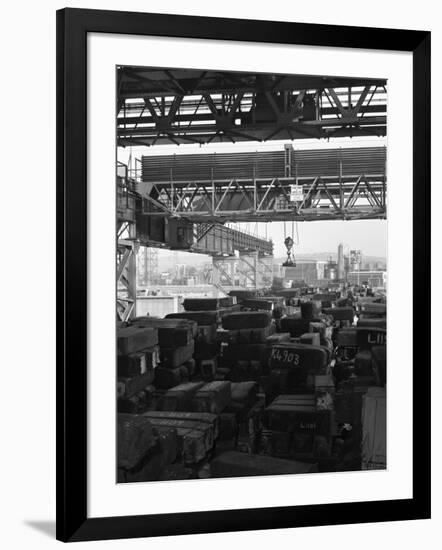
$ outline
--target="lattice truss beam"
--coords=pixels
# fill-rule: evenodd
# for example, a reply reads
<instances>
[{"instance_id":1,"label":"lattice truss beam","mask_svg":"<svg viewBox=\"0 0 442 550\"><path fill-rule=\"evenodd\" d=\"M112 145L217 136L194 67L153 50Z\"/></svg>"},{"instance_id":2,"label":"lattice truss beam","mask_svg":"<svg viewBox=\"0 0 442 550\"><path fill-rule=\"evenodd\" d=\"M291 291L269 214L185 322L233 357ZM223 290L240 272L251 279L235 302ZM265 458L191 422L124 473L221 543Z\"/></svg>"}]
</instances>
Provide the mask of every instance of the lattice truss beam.
<instances>
[{"instance_id":1,"label":"lattice truss beam","mask_svg":"<svg viewBox=\"0 0 442 550\"><path fill-rule=\"evenodd\" d=\"M339 178L330 176L247 179L236 179L216 181L190 181L180 186L175 183L172 197L170 186L162 184L152 185L151 191L156 197L144 195L148 200L144 210L153 216L174 215L184 217L196 223L210 221L217 222L234 221L238 222L295 220L304 221L335 219L380 219L386 217L386 179L384 174L356 174L343 176ZM302 200L292 201L291 195L292 185L302 189Z\"/></svg>"},{"instance_id":2,"label":"lattice truss beam","mask_svg":"<svg viewBox=\"0 0 442 550\"><path fill-rule=\"evenodd\" d=\"M116 262L117 268L116 272L117 292L117 299L116 310L118 318L122 321L127 321L136 312L136 277L137 267L136 263L137 244L134 235L134 224L129 224L126 222L117 224L117 253Z\"/></svg>"},{"instance_id":3,"label":"lattice truss beam","mask_svg":"<svg viewBox=\"0 0 442 550\"><path fill-rule=\"evenodd\" d=\"M290 139L323 138L351 136L386 136L386 109L387 97L385 80L371 79L253 73L233 73L217 71L202 71L183 69L165 69L130 67L119 67L118 72L117 132L118 146L149 146L168 143L178 144L191 143L201 144L214 142L263 141L278 139Z\"/></svg>"},{"instance_id":4,"label":"lattice truss beam","mask_svg":"<svg viewBox=\"0 0 442 550\"><path fill-rule=\"evenodd\" d=\"M153 215L182 216L197 223L215 221L267 221L292 219L305 220L334 219L383 218L386 212L386 147L358 147L294 150L290 144L281 149L272 151L255 151L230 153L170 155L162 156L147 155L142 157L142 180L136 184L136 191L146 199L145 212Z\"/></svg>"},{"instance_id":5,"label":"lattice truss beam","mask_svg":"<svg viewBox=\"0 0 442 550\"><path fill-rule=\"evenodd\" d=\"M158 274L158 248L152 247L140 246L137 256L137 282L138 286L149 285L153 283Z\"/></svg>"},{"instance_id":6,"label":"lattice truss beam","mask_svg":"<svg viewBox=\"0 0 442 550\"><path fill-rule=\"evenodd\" d=\"M271 286L273 279L273 257L263 257L257 252L241 252L238 257L225 258L217 257L212 257L212 276L210 282L219 288L226 289L232 287L245 287L258 289Z\"/></svg>"},{"instance_id":7,"label":"lattice truss beam","mask_svg":"<svg viewBox=\"0 0 442 550\"><path fill-rule=\"evenodd\" d=\"M249 233L216 223L196 223L194 226L194 243L192 247L192 251L215 256L234 256L236 251L240 251L244 252L249 251L257 252L260 257L269 256L273 256L273 244L271 240L268 240Z\"/></svg>"}]
</instances>

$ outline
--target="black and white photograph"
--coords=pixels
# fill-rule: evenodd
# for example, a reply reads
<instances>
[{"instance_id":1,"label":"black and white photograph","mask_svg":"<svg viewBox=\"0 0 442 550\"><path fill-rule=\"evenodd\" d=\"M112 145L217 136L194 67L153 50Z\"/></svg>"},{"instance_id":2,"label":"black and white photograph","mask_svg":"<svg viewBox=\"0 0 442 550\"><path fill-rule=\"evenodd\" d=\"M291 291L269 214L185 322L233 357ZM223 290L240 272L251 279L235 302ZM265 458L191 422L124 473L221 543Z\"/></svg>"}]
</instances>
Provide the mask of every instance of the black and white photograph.
<instances>
[{"instance_id":1,"label":"black and white photograph","mask_svg":"<svg viewBox=\"0 0 442 550\"><path fill-rule=\"evenodd\" d=\"M198 480L212 478L351 472L388 469L387 437L388 157L388 79L320 74L279 74L188 68L119 65L116 69L116 319L117 483Z\"/></svg>"},{"instance_id":2,"label":"black and white photograph","mask_svg":"<svg viewBox=\"0 0 442 550\"><path fill-rule=\"evenodd\" d=\"M440 335L442 328L442 296L437 283L441 275L442 196L438 160L442 149L441 114L436 102L442 86L442 22L435 2L328 2L165 0L155 3L138 0L24 2L7 3L2 12L3 196L2 343L2 549L50 550L75 541L87 547L212 550L231 548L359 550L435 547L442 536L442 472Z\"/></svg>"}]
</instances>

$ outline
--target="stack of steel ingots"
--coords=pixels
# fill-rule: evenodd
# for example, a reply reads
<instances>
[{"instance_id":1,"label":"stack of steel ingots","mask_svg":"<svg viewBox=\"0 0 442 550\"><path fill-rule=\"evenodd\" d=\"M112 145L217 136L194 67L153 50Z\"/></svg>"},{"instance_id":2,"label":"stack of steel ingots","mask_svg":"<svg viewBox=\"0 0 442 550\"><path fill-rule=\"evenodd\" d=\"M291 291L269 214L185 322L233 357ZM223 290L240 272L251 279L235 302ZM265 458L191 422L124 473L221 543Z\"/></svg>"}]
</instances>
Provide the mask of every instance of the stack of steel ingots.
<instances>
[{"instance_id":1,"label":"stack of steel ingots","mask_svg":"<svg viewBox=\"0 0 442 550\"><path fill-rule=\"evenodd\" d=\"M209 454L212 450L218 435L218 419L217 415L209 413L179 412L157 411L150 411L143 414L157 430L171 430L176 432L180 446L176 462L192 468L192 475L196 477L196 472L193 468L193 466L201 463Z\"/></svg>"},{"instance_id":2,"label":"stack of steel ingots","mask_svg":"<svg viewBox=\"0 0 442 550\"><path fill-rule=\"evenodd\" d=\"M230 378L234 381L258 380L266 372L271 348L269 344L269 337L272 344L275 340L274 335L277 328L269 311L254 311L252 312L238 312L225 315L222 319L222 326L225 331L225 338L227 345L224 350L225 363L230 369Z\"/></svg>"},{"instance_id":3,"label":"stack of steel ingots","mask_svg":"<svg viewBox=\"0 0 442 550\"><path fill-rule=\"evenodd\" d=\"M353 347L343 348L337 348L341 354L344 348L347 353L355 354L352 360L344 360L337 358L334 370L337 387L335 398L336 423L337 431L339 436L336 441L340 446L342 469L360 469L361 461L361 452L363 440L374 442L377 434L373 433L364 438L364 399L368 392L375 387L385 392L386 376L386 345L371 345L367 340L377 341L382 337L385 343L385 335L377 331L366 338L367 334L357 333L350 335L355 338L351 342L349 334L340 335L339 342L346 345L353 343ZM380 413L380 417L371 422L374 428L385 426L385 406L383 410L375 408L375 416ZM357 346L358 337L363 347ZM378 450L380 445L376 443Z\"/></svg>"},{"instance_id":4,"label":"stack of steel ingots","mask_svg":"<svg viewBox=\"0 0 442 550\"><path fill-rule=\"evenodd\" d=\"M119 414L118 442L119 446L118 479L123 482L165 479L165 472L169 472L173 479L187 479L191 477L204 477L213 475L211 468L212 459L230 451L253 453L257 451L265 403L258 396L258 386L256 382L233 383L226 381L218 381L206 383L200 381L183 384L166 391L160 400L156 401L152 409L141 414Z\"/></svg>"},{"instance_id":5,"label":"stack of steel ingots","mask_svg":"<svg viewBox=\"0 0 442 550\"><path fill-rule=\"evenodd\" d=\"M357 301L333 289L329 290L283 289L270 291L271 296L242 288L226 298L193 298L184 300L185 311L169 315L164 319L141 317L118 325L118 383L119 441L118 480L123 482L308 472L385 467L385 453L376 426L384 425L386 369L386 305L377 298ZM375 449L366 442L376 442Z\"/></svg>"},{"instance_id":6,"label":"stack of steel ingots","mask_svg":"<svg viewBox=\"0 0 442 550\"><path fill-rule=\"evenodd\" d=\"M197 325L194 321L173 319L159 319L147 317L140 317L133 320L133 326L141 328L152 328L158 332L158 340L160 351L160 360L159 364L155 370L155 375L154 384L157 389L164 390L188 381L193 374L195 367L195 362L193 358L195 346L195 338L197 334Z\"/></svg>"},{"instance_id":7,"label":"stack of steel ingots","mask_svg":"<svg viewBox=\"0 0 442 550\"><path fill-rule=\"evenodd\" d=\"M118 474L117 478L119 482L152 481L163 479L186 479L194 477L194 471L188 465L203 458L211 448L217 436L218 423L216 415L209 414L177 413L166 413L148 412L143 415L136 415L118 414Z\"/></svg>"},{"instance_id":8,"label":"stack of steel ingots","mask_svg":"<svg viewBox=\"0 0 442 550\"><path fill-rule=\"evenodd\" d=\"M280 320L280 331L289 332L294 341L308 344L326 346L331 352L333 348L333 340L332 342L333 329L336 325L333 316L330 312L338 312L341 308L336 308L333 299L337 294L314 294L310 300L305 297L299 300L299 311L291 315L287 315ZM323 307L323 303L328 305L331 303L333 307L329 308Z\"/></svg>"},{"instance_id":9,"label":"stack of steel ingots","mask_svg":"<svg viewBox=\"0 0 442 550\"><path fill-rule=\"evenodd\" d=\"M160 478L166 467L174 463L180 451L181 444L176 430L165 427L156 427L146 418L140 415L124 414L118 414L118 467L117 478L118 482L153 481ZM183 472L183 478L187 473Z\"/></svg>"},{"instance_id":10,"label":"stack of steel ingots","mask_svg":"<svg viewBox=\"0 0 442 550\"><path fill-rule=\"evenodd\" d=\"M333 422L333 413L332 402L326 406L318 406L316 396L313 392L303 394L291 394L278 396L266 409L264 422L266 430L262 437L265 450L270 454L278 456L290 457L309 462L321 462L321 458L331 456L332 448Z\"/></svg>"},{"instance_id":11,"label":"stack of steel ingots","mask_svg":"<svg viewBox=\"0 0 442 550\"><path fill-rule=\"evenodd\" d=\"M386 382L385 358L386 354L386 329L384 328L361 326L359 326L342 329L337 332L334 340L335 344L336 364L334 370L334 374L338 382L345 380L353 376L357 380L358 384L384 386Z\"/></svg>"},{"instance_id":12,"label":"stack of steel ingots","mask_svg":"<svg viewBox=\"0 0 442 550\"><path fill-rule=\"evenodd\" d=\"M124 326L118 329L117 345L118 349L117 362L117 371L118 375L117 386L118 412L135 413L142 412L147 409L150 403L155 389L153 385L156 369L160 359L160 349L158 345L158 330L153 327Z\"/></svg>"},{"instance_id":13,"label":"stack of steel ingots","mask_svg":"<svg viewBox=\"0 0 442 550\"><path fill-rule=\"evenodd\" d=\"M366 319L386 319L386 304L382 298L370 297L365 297L358 300L357 305L359 316L359 321Z\"/></svg>"},{"instance_id":14,"label":"stack of steel ingots","mask_svg":"<svg viewBox=\"0 0 442 550\"><path fill-rule=\"evenodd\" d=\"M237 305L234 297L227 296L223 298L189 298L184 300L183 304L185 312L176 313L167 315L167 318L184 319L190 320L197 323L197 333L195 337L194 360L195 358L197 368L203 380L208 381L212 381L216 379L219 365L220 347L221 343L217 337L217 328L223 316L239 309Z\"/></svg>"},{"instance_id":15,"label":"stack of steel ingots","mask_svg":"<svg viewBox=\"0 0 442 550\"><path fill-rule=\"evenodd\" d=\"M336 302L340 297L340 293L336 292L318 292L320 293L315 293L312 297L312 301L317 301L321 302L321 308L331 308Z\"/></svg>"},{"instance_id":16,"label":"stack of steel ingots","mask_svg":"<svg viewBox=\"0 0 442 550\"><path fill-rule=\"evenodd\" d=\"M312 302L320 305L321 313L329 318L335 328L347 327L353 324L355 314L355 310L351 303L346 298L342 297L340 292L334 291L336 292L327 292L317 293L312 296Z\"/></svg>"},{"instance_id":17,"label":"stack of steel ingots","mask_svg":"<svg viewBox=\"0 0 442 550\"><path fill-rule=\"evenodd\" d=\"M269 372L266 379L261 382L265 386L267 398L267 402L282 393L299 393L307 389L310 390L314 388L314 376L319 375L330 374L331 352L324 346L299 343L298 342L283 342L272 347L269 362Z\"/></svg>"},{"instance_id":18,"label":"stack of steel ingots","mask_svg":"<svg viewBox=\"0 0 442 550\"><path fill-rule=\"evenodd\" d=\"M173 479L197 477L200 469L210 457L219 434L219 416L229 403L231 398L229 382L214 382L207 384L201 382L182 384L165 392L160 399L155 402L151 409L140 415L119 414L119 479L126 481L148 481L162 478L165 468L173 472ZM171 450L170 441L174 442ZM123 457L130 458L125 462Z\"/></svg>"},{"instance_id":19,"label":"stack of steel ingots","mask_svg":"<svg viewBox=\"0 0 442 550\"><path fill-rule=\"evenodd\" d=\"M241 307L242 311L271 311L274 319L280 319L286 312L285 298L277 296L262 296L264 297L259 297L244 299L241 303Z\"/></svg>"},{"instance_id":20,"label":"stack of steel ingots","mask_svg":"<svg viewBox=\"0 0 442 550\"><path fill-rule=\"evenodd\" d=\"M237 289L239 290L233 290L229 292L229 296L235 298L237 304L241 304L242 302L243 301L249 299L253 299L261 296L262 294L260 291L256 290Z\"/></svg>"},{"instance_id":21,"label":"stack of steel ingots","mask_svg":"<svg viewBox=\"0 0 442 550\"><path fill-rule=\"evenodd\" d=\"M331 375L332 353L332 330L330 317L322 313L322 299L328 307L336 297L333 295L316 295L310 300L305 297L299 303L299 312L281 318L279 325L283 335L288 333L288 338L283 341L273 343L268 364L269 368L267 375L262 377L261 384L265 392L267 406L264 417L264 427L261 437L261 452L273 456L289 458L318 464L321 470L330 469L333 446L334 426L334 381Z\"/></svg>"},{"instance_id":22,"label":"stack of steel ingots","mask_svg":"<svg viewBox=\"0 0 442 550\"><path fill-rule=\"evenodd\" d=\"M149 418L153 425L157 427L161 426L176 430L182 445L182 452L180 459L183 463L194 468L196 476L201 467L201 462L209 458L219 434L219 416L231 402L231 391L230 382L225 381L205 383L201 381L182 384L166 391L156 404L155 410L144 413L145 417Z\"/></svg>"},{"instance_id":23,"label":"stack of steel ingots","mask_svg":"<svg viewBox=\"0 0 442 550\"><path fill-rule=\"evenodd\" d=\"M288 315L292 315L299 312L301 289L290 288L292 289L274 288L271 291L272 296L280 298L283 300L283 313L282 317ZM280 327L280 322L277 318L277 322L278 330Z\"/></svg>"},{"instance_id":24,"label":"stack of steel ingots","mask_svg":"<svg viewBox=\"0 0 442 550\"><path fill-rule=\"evenodd\" d=\"M329 464L323 467L324 459L332 456L332 440L334 433L334 382L330 372L331 353L325 346L288 342L273 347L270 362L270 375L261 383L265 386L267 406L265 411L264 424L265 429L262 435L262 451L275 456L290 457L299 460L318 463L321 469L329 469Z\"/></svg>"},{"instance_id":25,"label":"stack of steel ingots","mask_svg":"<svg viewBox=\"0 0 442 550\"><path fill-rule=\"evenodd\" d=\"M385 452L383 461L379 458L379 451L383 445L379 440L379 434L374 433L374 426L385 427L386 346L386 306L384 298L365 297L356 301L356 309L358 314L357 325L338 329L334 333L335 354L336 358L333 371L337 386L335 399L336 423L339 436L336 441L340 446L342 469L360 469L362 461L367 468L374 467L385 467ZM376 454L373 450L373 459L362 457L363 441L373 443L376 447ZM374 407L375 412L369 413L370 407ZM365 455L370 455L370 450L365 450ZM366 424L364 437L364 417ZM385 392L379 397L379 392ZM376 397L372 396L375 391Z\"/></svg>"},{"instance_id":26,"label":"stack of steel ingots","mask_svg":"<svg viewBox=\"0 0 442 550\"><path fill-rule=\"evenodd\" d=\"M231 450L235 449L247 453L253 453L257 451L260 435L262 428L262 421L265 404L263 395L259 393L259 387L257 382L253 381L247 381L243 382L232 382L231 387L231 401L221 418L224 429L221 433L219 449Z\"/></svg>"},{"instance_id":27,"label":"stack of steel ingots","mask_svg":"<svg viewBox=\"0 0 442 550\"><path fill-rule=\"evenodd\" d=\"M185 312L201 312L216 311L219 320L224 314L239 310L239 307L234 297L227 296L220 298L187 298L184 300L183 305Z\"/></svg>"},{"instance_id":28,"label":"stack of steel ingots","mask_svg":"<svg viewBox=\"0 0 442 550\"><path fill-rule=\"evenodd\" d=\"M233 291L229 294L235 294L241 309L241 311L266 311L271 312L273 319L275 319L276 326L279 328L279 320L289 312L291 312L290 306L296 304L292 298L288 298L284 295L278 295L277 292L268 294L263 291L260 293L256 292L253 296L251 291Z\"/></svg>"}]
</instances>

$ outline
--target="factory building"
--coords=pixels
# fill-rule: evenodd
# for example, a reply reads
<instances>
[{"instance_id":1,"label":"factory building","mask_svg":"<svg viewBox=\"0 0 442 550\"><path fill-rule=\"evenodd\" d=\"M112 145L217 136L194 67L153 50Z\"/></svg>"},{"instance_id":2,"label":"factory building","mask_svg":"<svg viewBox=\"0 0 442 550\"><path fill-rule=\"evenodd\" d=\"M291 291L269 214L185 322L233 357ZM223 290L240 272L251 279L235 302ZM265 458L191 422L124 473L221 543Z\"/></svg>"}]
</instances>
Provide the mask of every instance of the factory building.
<instances>
[{"instance_id":1,"label":"factory building","mask_svg":"<svg viewBox=\"0 0 442 550\"><path fill-rule=\"evenodd\" d=\"M359 271L349 271L347 280L349 284L354 285L366 284L374 288L381 288L385 289L387 285L387 272L379 270L363 270Z\"/></svg>"},{"instance_id":2,"label":"factory building","mask_svg":"<svg viewBox=\"0 0 442 550\"><path fill-rule=\"evenodd\" d=\"M292 280L293 282L302 281L309 285L315 286L321 284L326 277L325 274L325 269L328 262L313 260L302 260L296 259L296 266L285 267L283 277L287 280Z\"/></svg>"}]
</instances>

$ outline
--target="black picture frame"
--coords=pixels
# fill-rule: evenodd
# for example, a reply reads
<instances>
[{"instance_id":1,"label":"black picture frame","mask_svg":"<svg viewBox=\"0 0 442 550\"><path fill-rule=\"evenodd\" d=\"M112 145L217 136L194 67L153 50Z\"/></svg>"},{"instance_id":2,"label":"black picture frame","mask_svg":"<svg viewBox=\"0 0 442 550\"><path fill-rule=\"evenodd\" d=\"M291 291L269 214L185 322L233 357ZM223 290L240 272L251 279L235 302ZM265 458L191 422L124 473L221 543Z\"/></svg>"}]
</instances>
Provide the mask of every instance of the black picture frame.
<instances>
[{"instance_id":1,"label":"black picture frame","mask_svg":"<svg viewBox=\"0 0 442 550\"><path fill-rule=\"evenodd\" d=\"M308 526L419 519L430 518L430 50L430 32L420 31L217 18L77 9L65 9L57 12L57 507L57 538L62 541L79 541ZM396 500L168 514L91 518L87 517L87 185L87 100L86 95L87 33L101 33L161 36L352 48L405 51L413 53L413 412L413 499Z\"/></svg>"}]
</instances>

